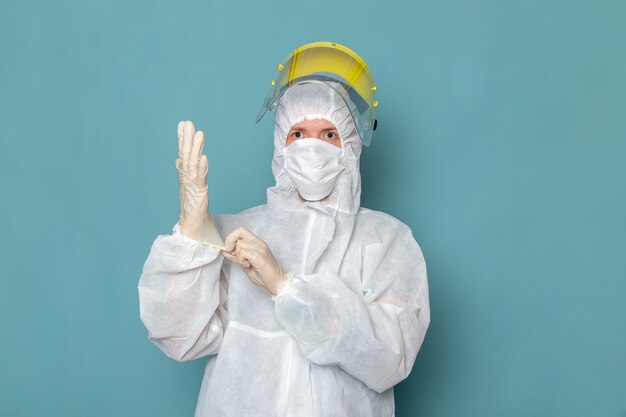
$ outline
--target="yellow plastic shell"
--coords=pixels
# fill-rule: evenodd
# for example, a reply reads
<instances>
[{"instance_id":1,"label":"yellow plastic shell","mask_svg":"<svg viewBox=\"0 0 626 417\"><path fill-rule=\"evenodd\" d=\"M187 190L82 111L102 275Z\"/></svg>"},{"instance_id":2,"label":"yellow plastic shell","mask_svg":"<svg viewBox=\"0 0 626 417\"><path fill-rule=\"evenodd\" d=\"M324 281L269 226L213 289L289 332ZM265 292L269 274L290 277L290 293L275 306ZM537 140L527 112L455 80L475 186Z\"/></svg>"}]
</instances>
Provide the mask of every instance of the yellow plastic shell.
<instances>
[{"instance_id":1,"label":"yellow plastic shell","mask_svg":"<svg viewBox=\"0 0 626 417\"><path fill-rule=\"evenodd\" d=\"M350 48L334 42L315 42L298 47L285 59L284 63L277 66L278 73L257 117L257 123L267 111L272 110L275 103L286 90L293 85L308 82L332 81L340 83L343 87L342 95L349 107L363 144L368 145L375 125L375 113L378 103L374 97L378 89L374 82L372 74L364 60Z\"/></svg>"}]
</instances>

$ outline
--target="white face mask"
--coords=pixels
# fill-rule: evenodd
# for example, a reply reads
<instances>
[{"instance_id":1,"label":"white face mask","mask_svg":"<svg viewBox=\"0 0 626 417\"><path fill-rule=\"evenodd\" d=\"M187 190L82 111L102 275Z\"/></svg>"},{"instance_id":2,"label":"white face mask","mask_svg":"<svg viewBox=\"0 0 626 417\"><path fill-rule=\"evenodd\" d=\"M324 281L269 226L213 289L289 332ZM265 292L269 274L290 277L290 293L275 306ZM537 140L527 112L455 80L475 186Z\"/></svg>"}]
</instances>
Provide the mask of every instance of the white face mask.
<instances>
[{"instance_id":1,"label":"white face mask","mask_svg":"<svg viewBox=\"0 0 626 417\"><path fill-rule=\"evenodd\" d=\"M331 193L340 172L344 169L341 165L343 149L317 138L298 139L286 147L283 152L284 156L284 167L297 189L301 197L309 201L317 201L323 199Z\"/></svg>"}]
</instances>

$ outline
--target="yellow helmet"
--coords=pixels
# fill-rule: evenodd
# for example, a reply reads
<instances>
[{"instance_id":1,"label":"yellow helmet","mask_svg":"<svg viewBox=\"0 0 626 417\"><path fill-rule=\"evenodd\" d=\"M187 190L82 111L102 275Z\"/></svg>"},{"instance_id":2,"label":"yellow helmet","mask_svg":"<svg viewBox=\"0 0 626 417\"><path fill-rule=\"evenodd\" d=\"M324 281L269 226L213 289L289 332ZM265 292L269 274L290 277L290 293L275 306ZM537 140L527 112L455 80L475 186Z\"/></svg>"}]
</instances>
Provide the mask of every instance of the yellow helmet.
<instances>
[{"instance_id":1,"label":"yellow helmet","mask_svg":"<svg viewBox=\"0 0 626 417\"><path fill-rule=\"evenodd\" d=\"M337 90L341 95L349 108L360 138L365 146L369 145L373 131L376 127L375 111L378 106L375 96L377 89L370 71L365 61L353 51L345 46L331 42L316 42L301 46L293 51L285 60L283 64L278 65L278 75L272 82L267 96L255 120L259 122L268 110L276 109L276 102L290 86L310 82L318 82L331 81L340 83L343 87L342 91Z\"/></svg>"}]
</instances>

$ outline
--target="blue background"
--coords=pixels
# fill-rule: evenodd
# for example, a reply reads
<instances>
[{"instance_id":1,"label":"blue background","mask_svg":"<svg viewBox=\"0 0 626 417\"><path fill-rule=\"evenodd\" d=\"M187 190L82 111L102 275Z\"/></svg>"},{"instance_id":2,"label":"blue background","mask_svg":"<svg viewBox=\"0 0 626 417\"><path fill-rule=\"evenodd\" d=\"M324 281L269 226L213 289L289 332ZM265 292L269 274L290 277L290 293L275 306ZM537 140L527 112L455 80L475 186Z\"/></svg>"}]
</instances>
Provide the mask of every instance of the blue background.
<instances>
[{"instance_id":1,"label":"blue background","mask_svg":"<svg viewBox=\"0 0 626 417\"><path fill-rule=\"evenodd\" d=\"M271 185L272 118L253 123L277 66L295 46L327 39L350 46L369 63L379 86L379 129L362 158L363 206L393 214L411 227L427 258L433 320L411 376L396 388L397 416L626 416L626 64L626 3L622 1L398 1L237 2L3 1L0 5L0 162L2 238L0 257L0 416L193 416L204 360L180 364L166 358L148 340L138 314L137 279L154 238L170 231L178 217L177 147L176 124L188 118L206 132L212 212L235 212L265 202L265 188Z\"/></svg>"}]
</instances>

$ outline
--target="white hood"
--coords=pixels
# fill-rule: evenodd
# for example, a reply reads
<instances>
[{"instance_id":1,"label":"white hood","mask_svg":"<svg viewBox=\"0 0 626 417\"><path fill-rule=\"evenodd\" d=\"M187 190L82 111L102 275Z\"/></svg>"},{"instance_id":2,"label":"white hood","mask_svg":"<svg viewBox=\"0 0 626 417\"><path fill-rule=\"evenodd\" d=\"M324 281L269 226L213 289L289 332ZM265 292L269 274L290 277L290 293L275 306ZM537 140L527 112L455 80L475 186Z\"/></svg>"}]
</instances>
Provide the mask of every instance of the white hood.
<instances>
[{"instance_id":1,"label":"white hood","mask_svg":"<svg viewBox=\"0 0 626 417\"><path fill-rule=\"evenodd\" d=\"M275 117L274 138L274 154L272 164L272 171L276 181L276 186L267 189L268 205L283 208L298 208L311 207L335 217L337 212L355 215L360 206L361 184L359 162L362 145L350 112L342 96L336 89L344 88L338 83L309 82L290 87L278 101ZM343 149L343 157L341 163L344 169L340 174L333 190L326 199L316 202L303 202L300 198L295 186L285 169L283 153L288 132L296 124L304 120L323 119L334 124L340 136Z\"/></svg>"}]
</instances>

